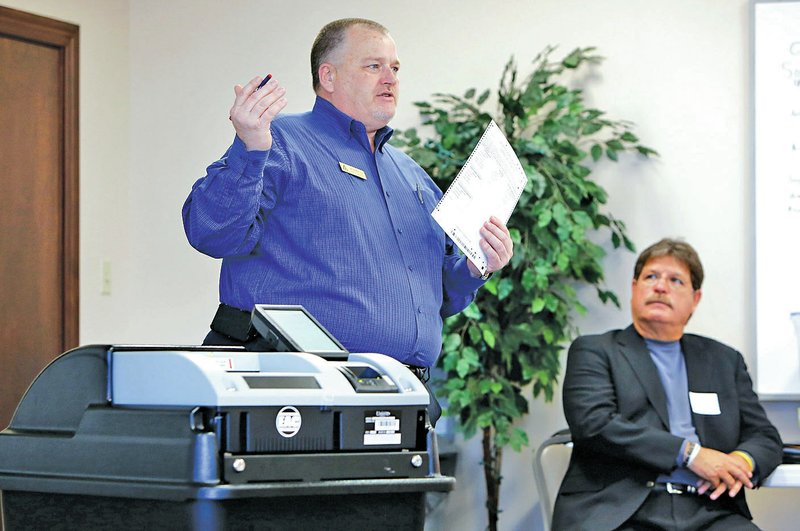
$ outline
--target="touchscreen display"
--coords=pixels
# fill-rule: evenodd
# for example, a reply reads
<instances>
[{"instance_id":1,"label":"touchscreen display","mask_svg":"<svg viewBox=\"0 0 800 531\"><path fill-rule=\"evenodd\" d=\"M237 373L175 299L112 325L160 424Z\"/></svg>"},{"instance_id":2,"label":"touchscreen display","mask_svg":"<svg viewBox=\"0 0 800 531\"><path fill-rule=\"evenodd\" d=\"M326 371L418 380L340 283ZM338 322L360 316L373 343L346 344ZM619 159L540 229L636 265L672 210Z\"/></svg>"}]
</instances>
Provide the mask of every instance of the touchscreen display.
<instances>
[{"instance_id":1,"label":"touchscreen display","mask_svg":"<svg viewBox=\"0 0 800 531\"><path fill-rule=\"evenodd\" d=\"M282 309L262 308L263 312L295 342L301 351L308 352L322 351L327 352L344 352L341 348L304 312L298 309Z\"/></svg>"}]
</instances>

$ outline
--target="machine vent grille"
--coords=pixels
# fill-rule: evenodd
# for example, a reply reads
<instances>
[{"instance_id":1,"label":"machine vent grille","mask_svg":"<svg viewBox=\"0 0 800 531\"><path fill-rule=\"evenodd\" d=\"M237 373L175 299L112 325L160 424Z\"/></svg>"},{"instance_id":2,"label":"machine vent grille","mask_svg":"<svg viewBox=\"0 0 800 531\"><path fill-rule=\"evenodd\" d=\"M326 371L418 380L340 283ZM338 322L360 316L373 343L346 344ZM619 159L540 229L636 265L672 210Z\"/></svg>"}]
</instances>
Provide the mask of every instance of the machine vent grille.
<instances>
[{"instance_id":1,"label":"machine vent grille","mask_svg":"<svg viewBox=\"0 0 800 531\"><path fill-rule=\"evenodd\" d=\"M260 453L299 452L326 451L330 449L329 442L323 437L295 437L291 438L275 437L261 437L253 439L253 451Z\"/></svg>"}]
</instances>

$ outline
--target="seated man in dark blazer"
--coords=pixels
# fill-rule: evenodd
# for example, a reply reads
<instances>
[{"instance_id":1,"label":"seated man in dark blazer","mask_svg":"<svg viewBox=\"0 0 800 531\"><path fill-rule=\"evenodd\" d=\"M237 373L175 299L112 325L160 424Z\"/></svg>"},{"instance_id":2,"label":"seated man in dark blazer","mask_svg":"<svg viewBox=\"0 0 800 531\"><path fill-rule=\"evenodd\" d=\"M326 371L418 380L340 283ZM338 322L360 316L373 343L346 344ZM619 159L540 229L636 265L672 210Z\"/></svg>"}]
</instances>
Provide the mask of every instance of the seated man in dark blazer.
<instances>
[{"instance_id":1,"label":"seated man in dark blazer","mask_svg":"<svg viewBox=\"0 0 800 531\"><path fill-rule=\"evenodd\" d=\"M706 337L684 333L684 327L700 300L703 269L696 251L686 242L664 239L642 252L635 266L631 300L633 326L599 335L579 337L570 347L563 389L564 410L574 443L571 460L556 501L553 520L553 530L670 529L756 529L746 503L743 487L754 488L782 462L782 441L760 405L740 352Z\"/></svg>"}]
</instances>

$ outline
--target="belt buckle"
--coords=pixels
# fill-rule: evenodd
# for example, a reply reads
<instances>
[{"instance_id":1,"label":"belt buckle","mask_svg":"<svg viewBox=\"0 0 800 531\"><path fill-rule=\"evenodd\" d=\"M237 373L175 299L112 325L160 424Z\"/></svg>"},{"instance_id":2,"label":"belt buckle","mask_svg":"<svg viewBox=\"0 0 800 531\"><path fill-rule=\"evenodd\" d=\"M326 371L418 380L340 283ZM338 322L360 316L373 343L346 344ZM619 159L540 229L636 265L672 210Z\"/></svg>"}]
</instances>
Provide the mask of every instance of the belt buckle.
<instances>
[{"instance_id":1,"label":"belt buckle","mask_svg":"<svg viewBox=\"0 0 800 531\"><path fill-rule=\"evenodd\" d=\"M406 365L409 369L421 382L425 383L429 380L430 376L429 367L423 367Z\"/></svg>"}]
</instances>

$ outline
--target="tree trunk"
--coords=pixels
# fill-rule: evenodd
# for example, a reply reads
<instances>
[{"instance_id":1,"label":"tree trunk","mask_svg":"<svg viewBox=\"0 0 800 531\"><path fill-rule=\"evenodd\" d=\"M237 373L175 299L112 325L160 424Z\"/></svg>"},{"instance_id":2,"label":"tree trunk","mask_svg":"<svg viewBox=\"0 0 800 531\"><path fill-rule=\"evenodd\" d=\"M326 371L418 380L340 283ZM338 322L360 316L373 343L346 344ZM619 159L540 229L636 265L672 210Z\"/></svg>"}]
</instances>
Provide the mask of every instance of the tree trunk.
<instances>
[{"instance_id":1,"label":"tree trunk","mask_svg":"<svg viewBox=\"0 0 800 531\"><path fill-rule=\"evenodd\" d=\"M498 527L500 485L501 483L502 447L495 446L494 434L491 427L485 427L483 430L483 460L484 474L487 493L487 499L486 504L488 519L488 531L497 531Z\"/></svg>"}]
</instances>

